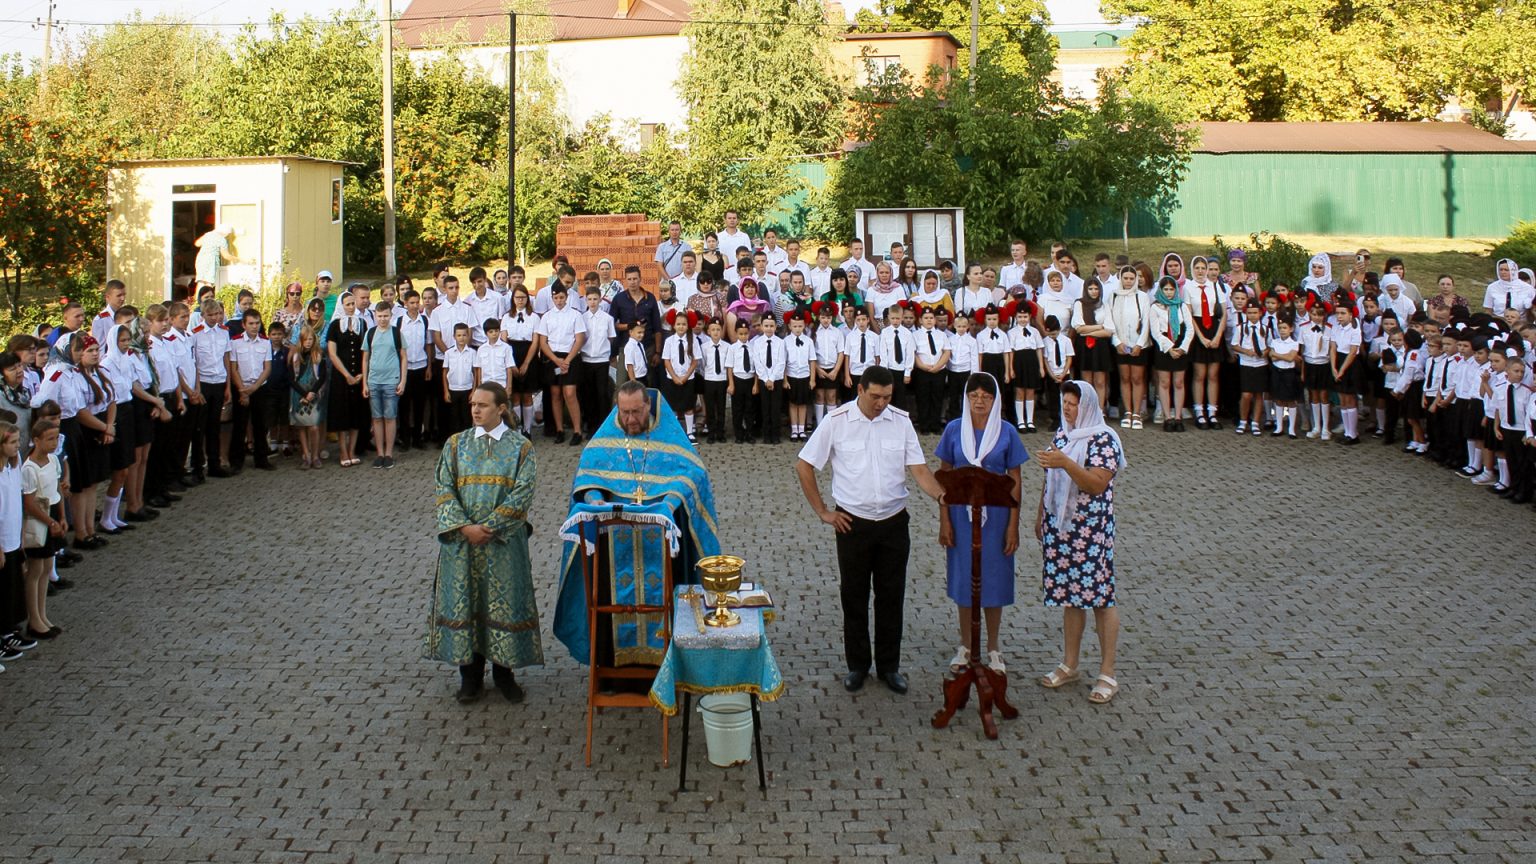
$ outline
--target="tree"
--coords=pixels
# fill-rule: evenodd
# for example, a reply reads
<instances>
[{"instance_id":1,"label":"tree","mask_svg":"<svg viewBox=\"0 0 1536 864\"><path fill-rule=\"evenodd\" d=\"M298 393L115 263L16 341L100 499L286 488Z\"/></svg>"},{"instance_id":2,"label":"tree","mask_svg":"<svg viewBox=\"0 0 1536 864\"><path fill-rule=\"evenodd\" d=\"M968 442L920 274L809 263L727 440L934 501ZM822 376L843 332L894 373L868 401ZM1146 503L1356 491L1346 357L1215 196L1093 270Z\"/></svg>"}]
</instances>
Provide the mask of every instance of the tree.
<instances>
[{"instance_id":1,"label":"tree","mask_svg":"<svg viewBox=\"0 0 1536 864\"><path fill-rule=\"evenodd\" d=\"M22 275L29 270L35 277L62 277L95 261L105 229L107 209L106 178L114 153L110 142L100 137L76 135L68 126L7 111L0 114L0 220L0 279L13 314L21 312Z\"/></svg>"},{"instance_id":2,"label":"tree","mask_svg":"<svg viewBox=\"0 0 1536 864\"><path fill-rule=\"evenodd\" d=\"M1037 81L1045 79L1053 70L1055 62L1055 43L1046 30L1049 15L1043 0L994 0L979 4L978 49L993 52L997 63L1005 70L1023 80ZM881 0L878 14L864 9L855 14L855 27L864 32L912 30L945 31L955 36L964 46L957 53L955 75L965 79L969 70L970 0ZM927 70L913 70L920 79Z\"/></svg>"},{"instance_id":3,"label":"tree","mask_svg":"<svg viewBox=\"0 0 1536 864\"><path fill-rule=\"evenodd\" d=\"M1269 0L1105 0L1105 15L1140 20L1135 33L1124 43L1131 53L1129 90L1189 119L1285 121L1415 120L1433 118L1443 107L1453 84L1450 67L1462 64L1459 53L1451 52L1476 7L1488 5L1487 0L1442 0L1432 3L1363 3L1356 0L1288 0L1279 6Z\"/></svg>"},{"instance_id":4,"label":"tree","mask_svg":"<svg viewBox=\"0 0 1536 864\"><path fill-rule=\"evenodd\" d=\"M1129 248L1129 218L1131 210L1142 206L1159 215L1170 214L1176 203L1175 191L1184 176L1197 134L1192 127L1179 124L1164 107L1150 101L1130 96L1115 75L1101 75L1097 105L1077 104L1073 111L1071 138L1073 145L1068 152L1069 173L1085 193L1078 205L1089 220L1111 216L1121 217L1123 243Z\"/></svg>"}]
</instances>

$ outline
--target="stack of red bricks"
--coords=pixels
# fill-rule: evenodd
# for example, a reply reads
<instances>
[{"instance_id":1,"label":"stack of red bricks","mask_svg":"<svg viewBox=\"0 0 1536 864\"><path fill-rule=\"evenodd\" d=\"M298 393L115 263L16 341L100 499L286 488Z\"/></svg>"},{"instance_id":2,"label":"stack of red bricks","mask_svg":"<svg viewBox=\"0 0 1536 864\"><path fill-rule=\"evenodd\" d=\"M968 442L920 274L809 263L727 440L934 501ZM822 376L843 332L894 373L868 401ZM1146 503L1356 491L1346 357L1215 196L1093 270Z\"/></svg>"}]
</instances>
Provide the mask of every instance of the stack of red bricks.
<instances>
[{"instance_id":1,"label":"stack of red bricks","mask_svg":"<svg viewBox=\"0 0 1536 864\"><path fill-rule=\"evenodd\" d=\"M596 269L599 260L607 258L612 262L615 278L621 278L625 266L633 264L641 267L648 285L654 281L654 268L649 267L661 238L662 226L659 221L650 220L643 214L570 215L562 217L557 228L556 255L565 255L580 279L583 274Z\"/></svg>"}]
</instances>

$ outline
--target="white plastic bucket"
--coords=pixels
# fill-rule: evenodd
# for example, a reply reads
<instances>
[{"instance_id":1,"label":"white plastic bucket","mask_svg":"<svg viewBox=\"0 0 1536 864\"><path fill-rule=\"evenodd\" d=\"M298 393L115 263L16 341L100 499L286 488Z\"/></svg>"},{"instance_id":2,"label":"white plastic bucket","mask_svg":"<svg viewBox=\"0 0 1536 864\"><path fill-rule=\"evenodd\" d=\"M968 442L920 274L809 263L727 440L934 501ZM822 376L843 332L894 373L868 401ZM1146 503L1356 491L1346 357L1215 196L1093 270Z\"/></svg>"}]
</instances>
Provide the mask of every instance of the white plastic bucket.
<instances>
[{"instance_id":1,"label":"white plastic bucket","mask_svg":"<svg viewBox=\"0 0 1536 864\"><path fill-rule=\"evenodd\" d=\"M753 726L750 695L745 693L703 695L699 700L699 711L703 718L709 762L720 767L729 767L750 762L752 757L752 734Z\"/></svg>"}]
</instances>

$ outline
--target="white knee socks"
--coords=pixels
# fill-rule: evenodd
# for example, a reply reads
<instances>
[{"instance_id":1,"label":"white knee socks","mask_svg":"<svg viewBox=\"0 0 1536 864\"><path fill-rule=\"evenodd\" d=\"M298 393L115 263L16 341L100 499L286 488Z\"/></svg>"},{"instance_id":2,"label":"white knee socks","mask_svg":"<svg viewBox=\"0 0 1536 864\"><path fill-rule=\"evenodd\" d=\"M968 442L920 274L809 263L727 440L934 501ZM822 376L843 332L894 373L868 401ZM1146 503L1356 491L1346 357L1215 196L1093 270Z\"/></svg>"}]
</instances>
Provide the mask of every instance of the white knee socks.
<instances>
[{"instance_id":1,"label":"white knee socks","mask_svg":"<svg viewBox=\"0 0 1536 864\"><path fill-rule=\"evenodd\" d=\"M1358 409L1348 408L1341 408L1340 412L1344 430L1345 437L1352 439L1357 437Z\"/></svg>"},{"instance_id":2,"label":"white knee socks","mask_svg":"<svg viewBox=\"0 0 1536 864\"><path fill-rule=\"evenodd\" d=\"M1025 410L1026 422L1032 425L1034 423L1035 405L1035 400L1025 400L1023 404Z\"/></svg>"},{"instance_id":3,"label":"white knee socks","mask_svg":"<svg viewBox=\"0 0 1536 864\"><path fill-rule=\"evenodd\" d=\"M1022 400L1014 400L1014 410L1017 423L1022 424L1026 423L1025 402Z\"/></svg>"}]
</instances>

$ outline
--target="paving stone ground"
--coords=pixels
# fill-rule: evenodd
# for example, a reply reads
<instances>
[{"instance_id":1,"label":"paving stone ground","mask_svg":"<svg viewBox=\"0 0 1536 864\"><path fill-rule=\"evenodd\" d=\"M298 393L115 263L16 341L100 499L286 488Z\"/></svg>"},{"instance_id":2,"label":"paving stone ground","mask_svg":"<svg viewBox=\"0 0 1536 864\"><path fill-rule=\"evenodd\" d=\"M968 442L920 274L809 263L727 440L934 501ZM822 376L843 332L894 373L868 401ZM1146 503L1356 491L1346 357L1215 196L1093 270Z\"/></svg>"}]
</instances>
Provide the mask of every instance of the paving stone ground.
<instances>
[{"instance_id":1,"label":"paving stone ground","mask_svg":"<svg viewBox=\"0 0 1536 864\"><path fill-rule=\"evenodd\" d=\"M409 452L392 473L361 468L245 475L200 488L162 518L68 571L80 586L51 600L51 615L68 631L0 675L0 861L424 862L917 861L1056 862L1362 861L1529 862L1536 860L1531 719L1536 713L1529 591L1532 514L1390 448L1148 430L1126 435L1130 463L1117 482L1122 694L1108 707L1089 704L1085 685L1048 693L1032 682L1058 660L1059 616L1037 606L1039 547L1026 541L1018 558L1021 602L1005 615L1005 647L1020 715L989 743L971 712L934 731L942 668L956 641L932 505L916 504L904 655L913 690L900 698L877 685L845 694L831 534L805 508L792 472L795 446L707 445L727 551L739 552L782 605L771 633L789 690L764 710L769 791L758 792L752 767L709 767L696 723L690 793L675 795L679 722L673 721L673 766L660 767L658 715L620 710L599 717L595 767L582 767L584 672L550 635L559 524L578 451L541 443L533 548L548 665L522 673L528 703L454 703L455 671L418 659L436 546L430 531L431 454ZM1026 496L1038 495L1040 471L1026 465ZM1096 647L1088 639L1083 670L1096 673Z\"/></svg>"}]
</instances>

